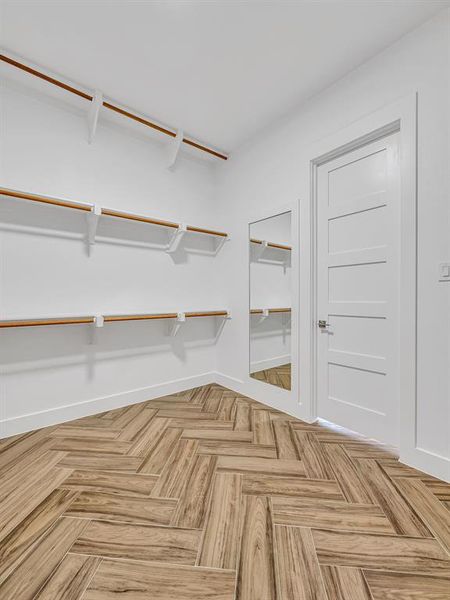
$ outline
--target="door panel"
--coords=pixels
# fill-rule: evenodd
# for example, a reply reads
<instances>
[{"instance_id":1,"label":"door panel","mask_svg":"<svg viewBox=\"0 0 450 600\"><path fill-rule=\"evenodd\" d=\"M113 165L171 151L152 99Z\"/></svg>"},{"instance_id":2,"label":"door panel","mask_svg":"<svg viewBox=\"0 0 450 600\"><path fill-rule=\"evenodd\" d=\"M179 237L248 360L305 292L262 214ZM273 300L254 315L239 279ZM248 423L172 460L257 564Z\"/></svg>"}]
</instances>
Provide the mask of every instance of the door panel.
<instances>
[{"instance_id":1,"label":"door panel","mask_svg":"<svg viewBox=\"0 0 450 600\"><path fill-rule=\"evenodd\" d=\"M382 441L393 444L397 443L398 415L398 333L399 181L396 133L320 166L317 173L318 231L318 318L327 322L327 327L318 332L318 416Z\"/></svg>"}]
</instances>

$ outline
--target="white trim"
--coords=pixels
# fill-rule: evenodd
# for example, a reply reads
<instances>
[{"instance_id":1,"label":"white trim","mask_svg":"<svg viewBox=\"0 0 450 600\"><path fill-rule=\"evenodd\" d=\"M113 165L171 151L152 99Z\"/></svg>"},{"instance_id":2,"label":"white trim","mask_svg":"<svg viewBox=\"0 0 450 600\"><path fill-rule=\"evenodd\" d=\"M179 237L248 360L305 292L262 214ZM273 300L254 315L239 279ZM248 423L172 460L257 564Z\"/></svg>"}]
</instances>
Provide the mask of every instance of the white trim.
<instances>
[{"instance_id":1,"label":"white trim","mask_svg":"<svg viewBox=\"0 0 450 600\"><path fill-rule=\"evenodd\" d=\"M250 364L250 372L253 373L262 370L270 369L276 367L286 364L291 362L291 356L288 354L284 355L278 356L272 358L258 361L255 361Z\"/></svg>"},{"instance_id":2,"label":"white trim","mask_svg":"<svg viewBox=\"0 0 450 600\"><path fill-rule=\"evenodd\" d=\"M31 413L8 419L0 420L0 439L45 427L58 424L122 407L146 401L213 383L217 380L214 372L207 372L202 374L181 379L172 380L164 383L88 400L43 411Z\"/></svg>"},{"instance_id":3,"label":"white trim","mask_svg":"<svg viewBox=\"0 0 450 600\"><path fill-rule=\"evenodd\" d=\"M299 394L299 339L298 330L299 326L298 317L299 294L299 199L268 209L256 211L252 210L242 216L247 222L247 237L249 238L249 224L288 212L291 212L291 295L292 299L291 308L291 390L285 390L254 379L250 377L250 368L241 393L249 396L285 411L292 415L292 410L299 412L294 416L308 419L308 415L303 414L303 407ZM246 244L247 276L248 306L250 309L250 244ZM250 315L248 310L246 322L246 330L250 333ZM248 340L247 364L250 365L250 334ZM281 399L283 409L279 404ZM252 396L253 392L259 396Z\"/></svg>"}]
</instances>

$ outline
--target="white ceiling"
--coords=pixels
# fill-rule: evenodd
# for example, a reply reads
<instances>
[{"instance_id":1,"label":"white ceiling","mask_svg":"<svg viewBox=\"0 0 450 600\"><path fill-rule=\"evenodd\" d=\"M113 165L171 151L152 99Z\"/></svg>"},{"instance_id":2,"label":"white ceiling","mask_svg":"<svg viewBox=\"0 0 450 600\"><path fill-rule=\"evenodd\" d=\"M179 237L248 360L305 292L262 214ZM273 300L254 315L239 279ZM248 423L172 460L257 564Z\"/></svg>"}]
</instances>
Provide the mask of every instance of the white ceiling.
<instances>
[{"instance_id":1,"label":"white ceiling","mask_svg":"<svg viewBox=\"0 0 450 600\"><path fill-rule=\"evenodd\" d=\"M344 75L449 4L450 0L391 0L231 1L69 0L2 0L1 35L4 48L81 84L100 89L109 97L173 127L182 127L186 134L230 152L257 131Z\"/></svg>"}]
</instances>

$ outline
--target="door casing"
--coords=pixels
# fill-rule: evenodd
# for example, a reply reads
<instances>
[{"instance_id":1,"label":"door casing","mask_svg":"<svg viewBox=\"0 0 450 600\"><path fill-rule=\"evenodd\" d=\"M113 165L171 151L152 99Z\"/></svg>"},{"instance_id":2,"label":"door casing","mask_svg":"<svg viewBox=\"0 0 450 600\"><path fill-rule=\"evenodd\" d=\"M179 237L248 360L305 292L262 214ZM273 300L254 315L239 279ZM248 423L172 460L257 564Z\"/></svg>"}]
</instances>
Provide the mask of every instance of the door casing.
<instances>
[{"instance_id":1,"label":"door casing","mask_svg":"<svg viewBox=\"0 0 450 600\"><path fill-rule=\"evenodd\" d=\"M299 332L303 342L300 352L301 370L303 382L303 393L308 392L311 399L309 421L317 419L317 385L318 379L317 358L318 322L317 289L317 170L320 165L393 133L399 132L400 178L401 183L400 206L400 265L399 298L401 309L400 313L399 382L400 387L399 410L399 442L401 458L406 462L411 461L416 447L416 404L417 388L416 383L417 339L416 327L417 303L417 140L416 132L417 94L414 93L357 121L314 145L310 150L310 192L309 205L303 207L302 216L309 216L310 226L308 256L303 256L303 266L309 270L310 287L308 300L310 306L309 325Z\"/></svg>"}]
</instances>

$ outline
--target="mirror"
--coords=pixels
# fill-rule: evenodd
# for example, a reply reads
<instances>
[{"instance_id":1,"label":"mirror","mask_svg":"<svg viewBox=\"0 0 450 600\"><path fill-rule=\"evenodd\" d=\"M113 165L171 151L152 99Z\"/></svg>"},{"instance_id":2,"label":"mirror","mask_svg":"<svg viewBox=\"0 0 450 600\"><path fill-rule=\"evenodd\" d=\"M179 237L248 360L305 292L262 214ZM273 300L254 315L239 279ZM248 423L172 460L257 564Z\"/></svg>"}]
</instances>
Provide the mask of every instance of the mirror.
<instances>
[{"instance_id":1,"label":"mirror","mask_svg":"<svg viewBox=\"0 0 450 600\"><path fill-rule=\"evenodd\" d=\"M250 263L249 267L250 295L250 357L249 372L251 377L267 384L274 385L287 390L291 390L291 223L291 212L286 212L249 224L249 251Z\"/></svg>"}]
</instances>

